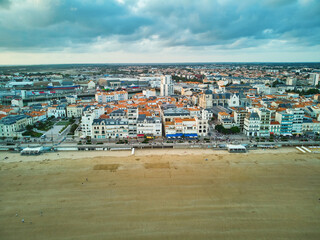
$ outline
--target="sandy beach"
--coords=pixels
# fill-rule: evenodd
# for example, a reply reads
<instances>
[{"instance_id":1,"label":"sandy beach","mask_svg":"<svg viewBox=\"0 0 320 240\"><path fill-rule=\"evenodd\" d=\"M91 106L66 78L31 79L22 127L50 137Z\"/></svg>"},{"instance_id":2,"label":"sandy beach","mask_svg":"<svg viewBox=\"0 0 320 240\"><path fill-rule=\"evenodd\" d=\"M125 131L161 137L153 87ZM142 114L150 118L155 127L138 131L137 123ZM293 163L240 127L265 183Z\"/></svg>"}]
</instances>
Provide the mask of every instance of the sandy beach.
<instances>
[{"instance_id":1,"label":"sandy beach","mask_svg":"<svg viewBox=\"0 0 320 240\"><path fill-rule=\"evenodd\" d=\"M246 154L230 154L224 151L185 149L137 150L133 156L130 151L115 152L109 151L62 152L50 153L37 156L23 156L7 152L0 153L0 239L7 239L320 239L320 154L303 154L292 148L284 148L276 150L265 150L251 151Z\"/></svg>"}]
</instances>

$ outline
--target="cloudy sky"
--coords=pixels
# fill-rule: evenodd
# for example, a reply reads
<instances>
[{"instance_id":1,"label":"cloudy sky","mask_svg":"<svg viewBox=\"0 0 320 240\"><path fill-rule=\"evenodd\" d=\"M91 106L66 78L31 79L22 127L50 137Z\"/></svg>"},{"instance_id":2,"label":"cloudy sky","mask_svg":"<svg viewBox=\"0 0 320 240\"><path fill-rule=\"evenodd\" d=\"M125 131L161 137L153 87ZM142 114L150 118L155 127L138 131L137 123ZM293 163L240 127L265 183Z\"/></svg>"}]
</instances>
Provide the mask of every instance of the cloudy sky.
<instances>
[{"instance_id":1,"label":"cloudy sky","mask_svg":"<svg viewBox=\"0 0 320 240\"><path fill-rule=\"evenodd\" d=\"M136 63L181 62L320 62L320 0L0 0L0 65L21 64L80 63Z\"/></svg>"}]
</instances>

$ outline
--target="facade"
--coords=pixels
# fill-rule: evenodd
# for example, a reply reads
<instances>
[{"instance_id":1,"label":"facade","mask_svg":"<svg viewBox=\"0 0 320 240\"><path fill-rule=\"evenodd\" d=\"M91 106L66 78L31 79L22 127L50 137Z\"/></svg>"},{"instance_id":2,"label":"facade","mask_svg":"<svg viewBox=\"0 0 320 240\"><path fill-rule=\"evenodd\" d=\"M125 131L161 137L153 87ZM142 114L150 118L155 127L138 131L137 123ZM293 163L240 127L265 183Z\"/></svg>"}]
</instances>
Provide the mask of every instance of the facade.
<instances>
[{"instance_id":1,"label":"facade","mask_svg":"<svg viewBox=\"0 0 320 240\"><path fill-rule=\"evenodd\" d=\"M94 81L90 80L87 85L88 89L95 89L96 85Z\"/></svg>"},{"instance_id":2,"label":"facade","mask_svg":"<svg viewBox=\"0 0 320 240\"><path fill-rule=\"evenodd\" d=\"M163 110L162 113L162 119L163 123L168 122L173 122L175 118L180 118L184 119L186 118L190 118L190 112L187 110L183 108L168 108L170 109Z\"/></svg>"},{"instance_id":3,"label":"facade","mask_svg":"<svg viewBox=\"0 0 320 240\"><path fill-rule=\"evenodd\" d=\"M126 91L115 91L113 92L98 92L95 94L95 98L98 103L107 103L113 101L117 101L128 100L128 92Z\"/></svg>"},{"instance_id":4,"label":"facade","mask_svg":"<svg viewBox=\"0 0 320 240\"><path fill-rule=\"evenodd\" d=\"M62 104L61 105L50 107L48 109L47 113L48 117L52 117L52 116L56 118L65 118L67 116L66 113L66 105Z\"/></svg>"},{"instance_id":5,"label":"facade","mask_svg":"<svg viewBox=\"0 0 320 240\"><path fill-rule=\"evenodd\" d=\"M75 118L80 118L82 115L83 110L83 106L79 105L71 104L73 105L68 105L66 108L67 113L67 117L70 118L74 117Z\"/></svg>"},{"instance_id":6,"label":"facade","mask_svg":"<svg viewBox=\"0 0 320 240\"><path fill-rule=\"evenodd\" d=\"M96 119L100 117L104 112L104 109L101 107L88 106L83 110L83 114L81 120L81 129L82 137L88 137L86 136L92 137L92 126L94 119Z\"/></svg>"},{"instance_id":7,"label":"facade","mask_svg":"<svg viewBox=\"0 0 320 240\"><path fill-rule=\"evenodd\" d=\"M228 101L228 106L231 107L239 107L240 105L240 99L238 95L236 94L232 94L229 100Z\"/></svg>"},{"instance_id":8,"label":"facade","mask_svg":"<svg viewBox=\"0 0 320 240\"><path fill-rule=\"evenodd\" d=\"M319 84L319 73L310 73L309 76L310 74L310 78L309 78L311 82L311 85L316 86Z\"/></svg>"},{"instance_id":9,"label":"facade","mask_svg":"<svg viewBox=\"0 0 320 240\"><path fill-rule=\"evenodd\" d=\"M276 112L275 119L277 121L280 123L280 135L292 135L293 119L293 114L285 112Z\"/></svg>"},{"instance_id":10,"label":"facade","mask_svg":"<svg viewBox=\"0 0 320 240\"><path fill-rule=\"evenodd\" d=\"M260 124L260 120L259 115L255 112L251 112L253 113L248 113L248 114L244 120L244 132L246 136L251 137L259 136Z\"/></svg>"},{"instance_id":11,"label":"facade","mask_svg":"<svg viewBox=\"0 0 320 240\"><path fill-rule=\"evenodd\" d=\"M296 78L288 77L286 80L286 85L295 86L297 82L297 79Z\"/></svg>"},{"instance_id":12,"label":"facade","mask_svg":"<svg viewBox=\"0 0 320 240\"><path fill-rule=\"evenodd\" d=\"M77 96L75 95L68 95L70 96L66 96L67 103L70 104L75 104L77 99Z\"/></svg>"},{"instance_id":13,"label":"facade","mask_svg":"<svg viewBox=\"0 0 320 240\"><path fill-rule=\"evenodd\" d=\"M170 96L174 94L173 83L172 84L172 79L171 75L164 75L166 76L162 76L161 79L160 92L160 96Z\"/></svg>"},{"instance_id":14,"label":"facade","mask_svg":"<svg viewBox=\"0 0 320 240\"><path fill-rule=\"evenodd\" d=\"M137 121L139 114L138 108L128 108L127 111L128 126L129 132L129 137L137 137Z\"/></svg>"},{"instance_id":15,"label":"facade","mask_svg":"<svg viewBox=\"0 0 320 240\"><path fill-rule=\"evenodd\" d=\"M186 119L176 118L171 122L166 122L165 125L165 134L167 138L184 138L182 137L190 138L194 138L198 137L197 131L198 133L197 123L195 118L188 118Z\"/></svg>"},{"instance_id":16,"label":"facade","mask_svg":"<svg viewBox=\"0 0 320 240\"><path fill-rule=\"evenodd\" d=\"M197 132L198 136L203 137L207 136L209 131L208 119L207 121L207 119L195 117L197 129Z\"/></svg>"},{"instance_id":17,"label":"facade","mask_svg":"<svg viewBox=\"0 0 320 240\"><path fill-rule=\"evenodd\" d=\"M122 119L127 117L127 114L125 110L121 109L117 109L110 113L110 115L109 115L111 119L118 119L118 118Z\"/></svg>"},{"instance_id":18,"label":"facade","mask_svg":"<svg viewBox=\"0 0 320 240\"><path fill-rule=\"evenodd\" d=\"M148 90L143 90L143 95L147 98L152 97L156 97L156 90L154 89L146 89Z\"/></svg>"},{"instance_id":19,"label":"facade","mask_svg":"<svg viewBox=\"0 0 320 240\"><path fill-rule=\"evenodd\" d=\"M144 114L140 114L137 120L136 126L137 124L137 136L142 135L142 134L145 135L156 137L158 137L162 136L162 125L161 118L157 117L146 117Z\"/></svg>"},{"instance_id":20,"label":"facade","mask_svg":"<svg viewBox=\"0 0 320 240\"><path fill-rule=\"evenodd\" d=\"M14 98L16 99L12 99L11 102L11 106L19 107L22 108L23 106L23 100L20 98Z\"/></svg>"},{"instance_id":21,"label":"facade","mask_svg":"<svg viewBox=\"0 0 320 240\"><path fill-rule=\"evenodd\" d=\"M287 112L293 115L292 126L292 134L301 134L303 133L302 128L303 121L304 115L304 111L302 109L298 108L294 109L287 109Z\"/></svg>"},{"instance_id":22,"label":"facade","mask_svg":"<svg viewBox=\"0 0 320 240\"><path fill-rule=\"evenodd\" d=\"M202 94L201 95L201 96L199 100L199 106L205 109L209 109L212 108L213 104L212 106L212 101L213 97L212 92L211 90L207 90Z\"/></svg>"},{"instance_id":23,"label":"facade","mask_svg":"<svg viewBox=\"0 0 320 240\"><path fill-rule=\"evenodd\" d=\"M260 119L260 123L259 136L266 137L270 136L270 130L271 114L270 110L263 108L259 109L257 109L257 113L258 113Z\"/></svg>"},{"instance_id":24,"label":"facade","mask_svg":"<svg viewBox=\"0 0 320 240\"><path fill-rule=\"evenodd\" d=\"M234 111L234 119L235 125L237 125L240 129L240 131L243 131L244 127L244 120L245 118L248 113L245 109L236 109L238 110Z\"/></svg>"},{"instance_id":25,"label":"facade","mask_svg":"<svg viewBox=\"0 0 320 240\"><path fill-rule=\"evenodd\" d=\"M209 120L212 119L213 115L213 111L210 109L203 109L201 113L202 120L203 119Z\"/></svg>"},{"instance_id":26,"label":"facade","mask_svg":"<svg viewBox=\"0 0 320 240\"><path fill-rule=\"evenodd\" d=\"M22 133L25 129L27 125L31 125L32 123L32 119L30 116L24 115L10 115L5 117L0 120L0 137L22 137Z\"/></svg>"},{"instance_id":27,"label":"facade","mask_svg":"<svg viewBox=\"0 0 320 240\"><path fill-rule=\"evenodd\" d=\"M94 119L92 123L92 138L95 139L123 139L128 138L128 120L126 119Z\"/></svg>"},{"instance_id":28,"label":"facade","mask_svg":"<svg viewBox=\"0 0 320 240\"><path fill-rule=\"evenodd\" d=\"M270 135L276 135L276 136L280 135L280 131L281 127L280 123L276 121L271 121L270 124Z\"/></svg>"},{"instance_id":29,"label":"facade","mask_svg":"<svg viewBox=\"0 0 320 240\"><path fill-rule=\"evenodd\" d=\"M320 132L320 122L310 118L304 118L302 125L302 130L304 134L310 133L314 133L319 134Z\"/></svg>"},{"instance_id":30,"label":"facade","mask_svg":"<svg viewBox=\"0 0 320 240\"><path fill-rule=\"evenodd\" d=\"M229 101L231 97L231 93L221 93L217 94L212 94L212 106L219 106L228 107Z\"/></svg>"}]
</instances>

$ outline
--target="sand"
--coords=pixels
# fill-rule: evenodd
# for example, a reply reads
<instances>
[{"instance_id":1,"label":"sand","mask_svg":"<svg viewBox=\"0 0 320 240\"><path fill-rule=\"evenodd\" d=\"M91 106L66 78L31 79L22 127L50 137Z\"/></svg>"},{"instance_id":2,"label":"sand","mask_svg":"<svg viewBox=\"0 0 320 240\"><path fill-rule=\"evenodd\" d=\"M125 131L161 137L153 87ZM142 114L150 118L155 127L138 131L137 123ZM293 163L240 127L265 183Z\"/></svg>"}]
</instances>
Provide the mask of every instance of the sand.
<instances>
[{"instance_id":1,"label":"sand","mask_svg":"<svg viewBox=\"0 0 320 240\"><path fill-rule=\"evenodd\" d=\"M224 151L178 149L180 150L137 150L133 157L131 151L115 152L59 152L32 157L9 153L0 153L0 239L320 239L320 154L303 154L293 149L268 150L252 151L247 154L230 154Z\"/></svg>"}]
</instances>

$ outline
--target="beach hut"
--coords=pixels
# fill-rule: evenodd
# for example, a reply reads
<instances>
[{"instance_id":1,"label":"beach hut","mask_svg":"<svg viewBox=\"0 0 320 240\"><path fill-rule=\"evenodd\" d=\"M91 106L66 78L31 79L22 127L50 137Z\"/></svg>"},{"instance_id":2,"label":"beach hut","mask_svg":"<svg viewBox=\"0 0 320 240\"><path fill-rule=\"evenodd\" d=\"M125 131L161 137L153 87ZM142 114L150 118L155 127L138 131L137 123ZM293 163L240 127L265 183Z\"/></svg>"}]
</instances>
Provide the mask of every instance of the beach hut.
<instances>
[{"instance_id":1,"label":"beach hut","mask_svg":"<svg viewBox=\"0 0 320 240\"><path fill-rule=\"evenodd\" d=\"M21 152L21 155L37 155L41 154L42 150L42 147L31 148L27 147L28 148L24 148Z\"/></svg>"},{"instance_id":2,"label":"beach hut","mask_svg":"<svg viewBox=\"0 0 320 240\"><path fill-rule=\"evenodd\" d=\"M245 146L241 145L228 145L228 151L231 153L246 153L247 151Z\"/></svg>"}]
</instances>

